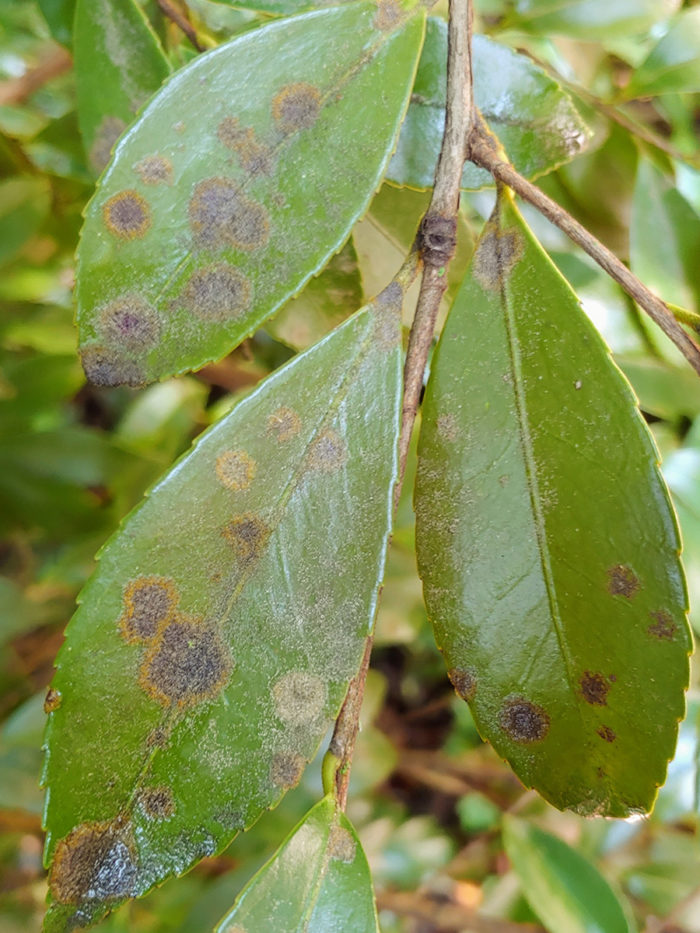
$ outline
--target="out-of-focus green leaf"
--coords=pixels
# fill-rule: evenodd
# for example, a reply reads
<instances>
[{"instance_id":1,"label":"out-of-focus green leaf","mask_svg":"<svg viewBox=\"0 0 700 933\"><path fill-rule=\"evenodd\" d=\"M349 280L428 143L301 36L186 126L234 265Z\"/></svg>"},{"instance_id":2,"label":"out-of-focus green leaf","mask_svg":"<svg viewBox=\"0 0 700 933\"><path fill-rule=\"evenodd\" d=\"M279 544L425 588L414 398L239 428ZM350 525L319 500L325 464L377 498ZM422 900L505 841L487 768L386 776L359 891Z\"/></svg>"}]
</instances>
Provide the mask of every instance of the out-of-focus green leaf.
<instances>
[{"instance_id":1,"label":"out-of-focus green leaf","mask_svg":"<svg viewBox=\"0 0 700 933\"><path fill-rule=\"evenodd\" d=\"M217 0L220 4L239 9L249 9L276 16L289 16L309 11L340 5L349 0Z\"/></svg>"},{"instance_id":2,"label":"out-of-focus green leaf","mask_svg":"<svg viewBox=\"0 0 700 933\"><path fill-rule=\"evenodd\" d=\"M73 23L75 12L76 0L38 0L38 4L49 26L51 33L57 41L67 46L71 45L72 39Z\"/></svg>"},{"instance_id":3,"label":"out-of-focus green leaf","mask_svg":"<svg viewBox=\"0 0 700 933\"><path fill-rule=\"evenodd\" d=\"M644 62L634 72L624 92L627 97L634 97L683 92L700 92L700 8L694 7L679 14L671 23L669 29L652 50Z\"/></svg>"},{"instance_id":4,"label":"out-of-focus green leaf","mask_svg":"<svg viewBox=\"0 0 700 933\"><path fill-rule=\"evenodd\" d=\"M320 275L308 282L301 295L287 303L281 311L267 324L266 329L274 338L297 350L302 350L316 342L346 318L363 303L363 292L356 252L352 241L348 241L344 248L332 259Z\"/></svg>"},{"instance_id":5,"label":"out-of-focus green leaf","mask_svg":"<svg viewBox=\"0 0 700 933\"><path fill-rule=\"evenodd\" d=\"M520 881L523 893L533 910L549 930L570 933L630 933L631 928L620 901L608 883L590 862L560 839L520 819L506 815L503 824L503 838L506 852Z\"/></svg>"},{"instance_id":6,"label":"out-of-focus green leaf","mask_svg":"<svg viewBox=\"0 0 700 933\"><path fill-rule=\"evenodd\" d=\"M434 358L423 411L416 496L418 559L428 610L457 691L471 704L479 730L511 764L519 778L560 808L618 816L650 809L674 748L688 677L689 633L685 616L686 592L678 555L678 534L666 490L658 472L656 452L627 385L577 301L504 193L480 240L470 272L452 310Z\"/></svg>"},{"instance_id":7,"label":"out-of-focus green leaf","mask_svg":"<svg viewBox=\"0 0 700 933\"><path fill-rule=\"evenodd\" d=\"M44 715L43 708L44 694L30 698L23 704L4 722L0 731L0 807L11 809L23 809L31 812L40 813L42 809L42 795L38 783L41 770L41 738L44 726Z\"/></svg>"},{"instance_id":8,"label":"out-of-focus green leaf","mask_svg":"<svg viewBox=\"0 0 700 933\"><path fill-rule=\"evenodd\" d=\"M633 356L621 355L616 358L618 364L632 385L642 410L656 417L675 421L684 416L693 418L700 414L700 384L696 374L686 366L674 366L662 360L648 356Z\"/></svg>"},{"instance_id":9,"label":"out-of-focus green leaf","mask_svg":"<svg viewBox=\"0 0 700 933\"><path fill-rule=\"evenodd\" d=\"M90 166L98 174L108 163L113 145L133 119L140 108L158 89L170 72L169 64L158 39L140 6L133 0L77 0L73 41L78 115L81 133Z\"/></svg>"},{"instance_id":10,"label":"out-of-focus green leaf","mask_svg":"<svg viewBox=\"0 0 700 933\"><path fill-rule=\"evenodd\" d=\"M639 165L634 193L630 232L630 257L632 270L652 290L671 303L695 310L700 310L700 217L695 211L650 160L642 160Z\"/></svg>"},{"instance_id":11,"label":"out-of-focus green leaf","mask_svg":"<svg viewBox=\"0 0 700 933\"><path fill-rule=\"evenodd\" d=\"M585 39L608 39L618 36L627 37L630 33L648 30L653 24L670 16L679 8L681 0L516 0L514 14L511 21L512 25L543 35L557 33Z\"/></svg>"},{"instance_id":12,"label":"out-of-focus green leaf","mask_svg":"<svg viewBox=\"0 0 700 933\"><path fill-rule=\"evenodd\" d=\"M77 300L83 363L92 382L138 384L205 364L235 346L300 289L342 245L381 179L406 107L424 32L424 11L398 9L365 1L268 24L204 55L174 75L124 137L88 209L79 250Z\"/></svg>"},{"instance_id":13,"label":"out-of-focus green leaf","mask_svg":"<svg viewBox=\"0 0 700 933\"><path fill-rule=\"evenodd\" d=\"M51 716L47 736L47 857L54 859L50 880L53 899L46 930L63 930L70 917L84 922L225 846L296 783L338 710L362 656L366 637L372 627L389 533L401 394L400 287L392 284L376 301L267 380L206 434L154 489L102 552L98 570L82 595L80 609L68 627L53 687L61 701Z\"/></svg>"},{"instance_id":14,"label":"out-of-focus green leaf","mask_svg":"<svg viewBox=\"0 0 700 933\"><path fill-rule=\"evenodd\" d=\"M491 129L498 137L516 168L528 177L536 176L572 159L585 147L590 133L567 93L543 70L526 57L484 36L476 35L473 44L474 93L476 105ZM432 187L444 129L446 92L447 24L442 19L430 18L409 109L400 134L397 150L390 164L387 177L398 184L419 188ZM469 190L494 184L489 173L468 162L463 170L462 187Z\"/></svg>"},{"instance_id":15,"label":"out-of-focus green leaf","mask_svg":"<svg viewBox=\"0 0 700 933\"><path fill-rule=\"evenodd\" d=\"M46 179L27 176L11 178L0 184L0 264L4 264L16 256L29 239L36 234L49 211L50 203L50 187Z\"/></svg>"},{"instance_id":16,"label":"out-of-focus green leaf","mask_svg":"<svg viewBox=\"0 0 700 933\"><path fill-rule=\"evenodd\" d=\"M216 928L216 933L274 929L284 933L302 930L306 933L379 933L369 866L354 828L330 795L319 802L289 836L272 858L254 877L238 897L233 908Z\"/></svg>"}]
</instances>

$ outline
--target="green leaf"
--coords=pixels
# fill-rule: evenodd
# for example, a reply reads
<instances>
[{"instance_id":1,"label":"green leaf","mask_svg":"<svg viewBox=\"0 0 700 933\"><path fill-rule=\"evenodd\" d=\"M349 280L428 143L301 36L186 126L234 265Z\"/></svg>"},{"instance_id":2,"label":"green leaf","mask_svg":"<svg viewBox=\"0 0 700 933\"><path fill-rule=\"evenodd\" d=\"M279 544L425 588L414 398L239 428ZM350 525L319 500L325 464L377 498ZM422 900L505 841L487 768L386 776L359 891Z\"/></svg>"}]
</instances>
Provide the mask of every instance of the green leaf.
<instances>
[{"instance_id":1,"label":"green leaf","mask_svg":"<svg viewBox=\"0 0 700 933\"><path fill-rule=\"evenodd\" d=\"M50 187L46 178L22 177L12 177L0 183L0 264L8 263L39 230L50 210Z\"/></svg>"},{"instance_id":2,"label":"green leaf","mask_svg":"<svg viewBox=\"0 0 700 933\"><path fill-rule=\"evenodd\" d=\"M649 160L640 161L635 185L630 226L630 259L632 271L650 288L667 301L694 310L700 309L700 217L671 183Z\"/></svg>"},{"instance_id":3,"label":"green leaf","mask_svg":"<svg viewBox=\"0 0 700 933\"><path fill-rule=\"evenodd\" d=\"M97 174L107 165L113 145L132 121L140 108L155 92L170 73L170 66L160 44L143 11L134 0L77 0L74 30L74 52L77 106L80 129L90 165Z\"/></svg>"},{"instance_id":4,"label":"green leaf","mask_svg":"<svg viewBox=\"0 0 700 933\"><path fill-rule=\"evenodd\" d=\"M53 686L61 700L48 725L47 857L54 859L50 882L54 901L47 930L63 930L71 917L87 921L129 896L139 895L170 874L183 872L202 856L220 851L296 783L336 714L360 662L373 621L389 532L401 395L400 288L393 284L371 305L265 381L198 441L132 514L102 552L99 567L81 597L81 606L68 628Z\"/></svg>"},{"instance_id":5,"label":"green leaf","mask_svg":"<svg viewBox=\"0 0 700 933\"><path fill-rule=\"evenodd\" d=\"M570 933L630 933L630 924L620 901L610 886L589 861L560 839L522 820L506 814L503 824L503 839L506 852L520 881L523 893L535 913L549 930Z\"/></svg>"},{"instance_id":6,"label":"green leaf","mask_svg":"<svg viewBox=\"0 0 700 933\"><path fill-rule=\"evenodd\" d=\"M526 57L484 36L476 35L473 42L474 91L476 104L492 131L497 135L518 171L529 177L537 176L571 160L584 148L591 134L568 95L546 72ZM447 24L442 19L430 18L410 106L386 177L398 184L419 188L432 187L444 128L446 90ZM462 178L462 188L475 189L494 184L489 173L467 161Z\"/></svg>"},{"instance_id":7,"label":"green leaf","mask_svg":"<svg viewBox=\"0 0 700 933\"><path fill-rule=\"evenodd\" d=\"M352 2L352 0L217 0L218 3L238 9L253 10L276 16L288 16L310 11L341 5L342 3Z\"/></svg>"},{"instance_id":8,"label":"green leaf","mask_svg":"<svg viewBox=\"0 0 700 933\"><path fill-rule=\"evenodd\" d=\"M138 384L200 366L225 354L289 299L339 250L381 179L406 107L424 31L424 12L391 16L388 6L365 1L271 23L201 56L171 79L125 135L88 209L79 250L77 299L79 335L86 372L93 382Z\"/></svg>"},{"instance_id":9,"label":"green leaf","mask_svg":"<svg viewBox=\"0 0 700 933\"><path fill-rule=\"evenodd\" d=\"M700 91L700 8L695 7L684 11L672 20L669 29L654 47L641 65L633 71L630 81L624 92L627 98L659 94Z\"/></svg>"},{"instance_id":10,"label":"green leaf","mask_svg":"<svg viewBox=\"0 0 700 933\"><path fill-rule=\"evenodd\" d=\"M429 615L458 693L470 702L478 728L527 786L532 786L557 807L619 817L650 809L674 748L688 677L689 635L677 530L652 441L636 408L632 393L579 304L504 192L481 238L469 273L450 313L434 360L424 406L416 494L418 560Z\"/></svg>"},{"instance_id":11,"label":"green leaf","mask_svg":"<svg viewBox=\"0 0 700 933\"><path fill-rule=\"evenodd\" d=\"M76 0L38 0L38 5L46 20L52 35L57 41L67 46L71 46L73 24L76 4Z\"/></svg>"},{"instance_id":12,"label":"green leaf","mask_svg":"<svg viewBox=\"0 0 700 933\"><path fill-rule=\"evenodd\" d=\"M239 895L233 908L216 928L216 933L275 929L279 933L334 933L351 930L355 933L379 933L369 866L354 828L330 795L320 801L291 833L275 854L253 878Z\"/></svg>"},{"instance_id":13,"label":"green leaf","mask_svg":"<svg viewBox=\"0 0 700 933\"><path fill-rule=\"evenodd\" d=\"M608 39L619 36L626 37L632 32L641 32L647 30L655 23L673 14L679 8L681 0L516 0L512 25L543 35L555 33L587 39Z\"/></svg>"}]
</instances>

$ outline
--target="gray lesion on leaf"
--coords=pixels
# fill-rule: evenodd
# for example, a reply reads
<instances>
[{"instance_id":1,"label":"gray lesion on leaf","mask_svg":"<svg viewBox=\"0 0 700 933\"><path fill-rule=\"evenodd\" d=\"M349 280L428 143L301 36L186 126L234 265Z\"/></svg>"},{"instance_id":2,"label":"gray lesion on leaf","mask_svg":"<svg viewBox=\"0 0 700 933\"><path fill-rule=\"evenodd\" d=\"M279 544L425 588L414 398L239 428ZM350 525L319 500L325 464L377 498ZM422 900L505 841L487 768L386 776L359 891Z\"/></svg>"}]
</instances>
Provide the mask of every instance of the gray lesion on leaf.
<instances>
[{"instance_id":1,"label":"gray lesion on leaf","mask_svg":"<svg viewBox=\"0 0 700 933\"><path fill-rule=\"evenodd\" d=\"M100 173L109 162L114 144L126 129L125 121L115 116L108 116L104 116L96 131L88 156L90 165L96 173Z\"/></svg>"},{"instance_id":2,"label":"gray lesion on leaf","mask_svg":"<svg viewBox=\"0 0 700 933\"><path fill-rule=\"evenodd\" d=\"M116 386L125 385L135 387L139 387L145 384L147 380L145 374L139 365L118 349L91 343L80 351L82 365L87 378L92 383L99 386Z\"/></svg>"},{"instance_id":3,"label":"gray lesion on leaf","mask_svg":"<svg viewBox=\"0 0 700 933\"><path fill-rule=\"evenodd\" d=\"M524 247L522 235L515 230L500 230L492 224L488 224L478 244L473 260L473 275L482 287L493 292L501 288L510 273L522 255Z\"/></svg>"},{"instance_id":4,"label":"gray lesion on leaf","mask_svg":"<svg viewBox=\"0 0 700 933\"><path fill-rule=\"evenodd\" d=\"M49 877L49 884L52 896L59 903L77 905L93 902L106 902L123 899L133 894L138 872L138 863L132 837L131 824L124 818L118 816L115 820L100 822L87 822L79 825L57 844Z\"/></svg>"},{"instance_id":5,"label":"gray lesion on leaf","mask_svg":"<svg viewBox=\"0 0 700 933\"><path fill-rule=\"evenodd\" d=\"M317 675L302 671L291 671L284 675L274 684L272 692L277 714L280 719L293 726L303 726L316 720L322 712L326 702L327 692L326 685L323 679Z\"/></svg>"},{"instance_id":6,"label":"gray lesion on leaf","mask_svg":"<svg viewBox=\"0 0 700 933\"><path fill-rule=\"evenodd\" d=\"M543 740L547 736L550 726L550 718L548 714L543 708L520 696L516 696L507 698L499 715L499 724L502 730L514 741L520 744L533 744Z\"/></svg>"}]
</instances>

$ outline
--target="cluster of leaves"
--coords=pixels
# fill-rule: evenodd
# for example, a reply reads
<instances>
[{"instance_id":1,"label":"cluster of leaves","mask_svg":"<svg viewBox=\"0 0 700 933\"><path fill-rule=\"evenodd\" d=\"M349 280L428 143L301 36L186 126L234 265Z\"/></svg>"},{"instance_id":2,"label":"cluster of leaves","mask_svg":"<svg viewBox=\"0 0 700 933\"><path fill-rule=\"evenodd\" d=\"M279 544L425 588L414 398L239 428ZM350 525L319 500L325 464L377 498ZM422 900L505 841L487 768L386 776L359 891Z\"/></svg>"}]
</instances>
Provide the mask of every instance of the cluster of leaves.
<instances>
[{"instance_id":1,"label":"cluster of leaves","mask_svg":"<svg viewBox=\"0 0 700 933\"><path fill-rule=\"evenodd\" d=\"M0 801L12 829L2 854L15 873L0 919L25 927L43 888L34 863L43 683L73 598L93 569L92 555L156 478L162 478L104 549L67 634L49 696L45 855L53 860L47 930L96 922L119 903L204 860L209 865L102 920L106 929L181 929L259 930L276 921L291 929L376 929L369 860L386 931L411 929L401 915L435 909L429 893L448 890L467 927L473 909L551 929L633 930L632 908L661 916L678 904L691 923L693 871L695 716L684 723L678 760L649 824L585 823L523 793L498 756L558 807L617 816L649 810L673 751L686 678L685 598L675 528L648 435L627 387L571 289L572 285L632 384L657 442L682 525L691 596L700 578L699 387L674 350L610 281L538 218L487 190L487 174L468 164L446 307L453 306L430 369L417 462L412 451L403 499L391 519L401 395L402 325L415 298L398 272L427 203L444 124L446 24L419 6L364 0L312 12L295 2L187 3L200 42L215 49L202 58L153 2L41 0L0 11L5 77L0 89L2 299L0 397L3 657ZM518 170L539 182L686 317L699 310L700 179L692 164L695 91L700 90L698 9L675 2L488 2L473 49L476 104ZM349 806L358 834L310 767L375 629L376 643ZM420 597L410 497L416 474L417 556L434 631L462 701L449 695ZM77 266L78 327L83 368L100 389L84 385L70 322L73 255L85 209ZM236 893L296 823L294 832L227 911ZM201 372L136 391L126 388L194 369ZM602 858L627 900L586 860ZM207 424L213 426L186 456L165 472ZM516 803L529 817L502 815Z\"/></svg>"}]
</instances>

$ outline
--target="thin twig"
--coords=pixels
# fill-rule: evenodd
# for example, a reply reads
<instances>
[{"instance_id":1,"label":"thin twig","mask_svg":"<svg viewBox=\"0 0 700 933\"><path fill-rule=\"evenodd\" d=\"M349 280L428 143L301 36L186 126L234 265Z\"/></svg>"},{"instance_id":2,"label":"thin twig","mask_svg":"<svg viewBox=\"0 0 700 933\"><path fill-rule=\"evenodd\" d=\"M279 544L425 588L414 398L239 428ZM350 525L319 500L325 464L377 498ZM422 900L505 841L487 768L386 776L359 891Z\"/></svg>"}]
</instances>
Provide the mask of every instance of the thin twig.
<instances>
[{"instance_id":1,"label":"thin twig","mask_svg":"<svg viewBox=\"0 0 700 933\"><path fill-rule=\"evenodd\" d=\"M400 498L410 438L416 417L425 368L434 333L435 321L440 303L447 286L447 267L455 251L460 185L466 151L466 141L474 116L471 61L471 0L450 0L448 48L446 122L431 203L419 230L417 246L423 265L423 276L404 369L404 396L399 447L399 472L394 499L395 508ZM351 683L336 723L328 754L334 773L336 801L342 809L346 804L352 757L359 727L359 718L373 642L371 634L367 639L361 669Z\"/></svg>"},{"instance_id":2,"label":"thin twig","mask_svg":"<svg viewBox=\"0 0 700 933\"><path fill-rule=\"evenodd\" d=\"M54 78L68 71L72 66L72 59L68 51L60 46L56 46L47 54L37 66L27 71L19 77L5 81L0 83L0 105L17 105L22 103L38 90Z\"/></svg>"},{"instance_id":3,"label":"thin twig","mask_svg":"<svg viewBox=\"0 0 700 933\"><path fill-rule=\"evenodd\" d=\"M468 143L468 159L489 171L495 179L507 185L566 234L590 256L617 282L656 323L683 354L694 369L700 375L700 348L679 324L667 306L655 295L605 246L559 205L516 171L511 164L504 160L496 142L482 123L478 122L473 126Z\"/></svg>"},{"instance_id":4,"label":"thin twig","mask_svg":"<svg viewBox=\"0 0 700 933\"><path fill-rule=\"evenodd\" d=\"M200 44L194 28L184 13L168 0L157 0L159 6L164 15L177 25L186 36L197 51L201 52L205 51L205 47Z\"/></svg>"}]
</instances>

